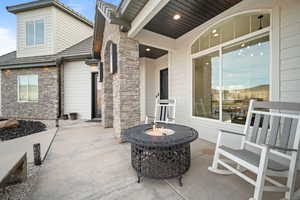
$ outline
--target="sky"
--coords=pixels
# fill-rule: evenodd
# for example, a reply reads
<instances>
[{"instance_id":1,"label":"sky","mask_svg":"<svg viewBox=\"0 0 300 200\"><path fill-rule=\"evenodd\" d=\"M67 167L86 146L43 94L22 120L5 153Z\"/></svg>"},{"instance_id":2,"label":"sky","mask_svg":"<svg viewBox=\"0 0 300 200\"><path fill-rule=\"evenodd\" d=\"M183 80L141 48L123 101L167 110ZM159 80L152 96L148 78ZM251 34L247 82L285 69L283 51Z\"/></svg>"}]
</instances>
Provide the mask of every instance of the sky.
<instances>
[{"instance_id":1,"label":"sky","mask_svg":"<svg viewBox=\"0 0 300 200\"><path fill-rule=\"evenodd\" d=\"M15 50L16 48L16 19L15 15L7 12L6 7L7 6L15 5L23 3L25 3L33 1L34 0L0 0L0 55L2 55L10 52ZM59 1L75 10L87 18L92 21L94 21L95 4L96 0L61 0ZM105 1L113 4L117 6L120 1L121 0L105 0Z\"/></svg>"}]
</instances>

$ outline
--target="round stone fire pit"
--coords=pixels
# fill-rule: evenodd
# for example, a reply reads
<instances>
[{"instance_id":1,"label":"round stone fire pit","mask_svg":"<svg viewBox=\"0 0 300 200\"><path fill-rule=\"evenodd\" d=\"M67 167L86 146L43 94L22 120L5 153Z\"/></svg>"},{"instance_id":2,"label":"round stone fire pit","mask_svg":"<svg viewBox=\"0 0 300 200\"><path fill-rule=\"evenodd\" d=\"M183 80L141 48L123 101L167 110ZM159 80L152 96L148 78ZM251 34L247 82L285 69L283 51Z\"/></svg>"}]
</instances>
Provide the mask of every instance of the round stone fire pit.
<instances>
[{"instance_id":1,"label":"round stone fire pit","mask_svg":"<svg viewBox=\"0 0 300 200\"><path fill-rule=\"evenodd\" d=\"M147 177L157 179L161 179L178 178L180 186L182 186L182 175L187 172L190 167L191 160L190 143L198 137L197 131L192 128L185 126L173 124L168 124L158 123L155 128L149 124L140 125L127 129L124 134L124 139L131 143L131 162L134 169L136 170L139 183L141 177Z\"/></svg>"}]
</instances>

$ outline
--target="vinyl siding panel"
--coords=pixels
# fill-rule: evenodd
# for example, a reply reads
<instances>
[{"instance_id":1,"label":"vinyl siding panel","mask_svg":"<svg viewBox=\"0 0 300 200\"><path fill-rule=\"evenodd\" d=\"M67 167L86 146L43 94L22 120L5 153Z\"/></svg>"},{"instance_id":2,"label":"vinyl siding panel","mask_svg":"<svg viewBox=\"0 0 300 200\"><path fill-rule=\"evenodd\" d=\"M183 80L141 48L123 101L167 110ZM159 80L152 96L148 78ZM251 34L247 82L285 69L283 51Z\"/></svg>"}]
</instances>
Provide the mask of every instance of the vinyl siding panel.
<instances>
[{"instance_id":1,"label":"vinyl siding panel","mask_svg":"<svg viewBox=\"0 0 300 200\"><path fill-rule=\"evenodd\" d=\"M2 109L1 98L2 100L1 95L1 83L0 85L0 118L2 115ZM0 84L1 82L2 70L0 70Z\"/></svg>"},{"instance_id":2,"label":"vinyl siding panel","mask_svg":"<svg viewBox=\"0 0 300 200\"><path fill-rule=\"evenodd\" d=\"M156 95L160 92L160 71L161 69L168 68L168 55L165 55L157 59L153 59L145 58L146 74L146 115L149 116L154 116Z\"/></svg>"},{"instance_id":3,"label":"vinyl siding panel","mask_svg":"<svg viewBox=\"0 0 300 200\"><path fill-rule=\"evenodd\" d=\"M72 112L77 112L80 119L91 119L91 72L90 67L85 64L84 61L79 61L75 62L71 62L65 63L64 68L64 110L65 114Z\"/></svg>"},{"instance_id":4,"label":"vinyl siding panel","mask_svg":"<svg viewBox=\"0 0 300 200\"><path fill-rule=\"evenodd\" d=\"M60 10L55 8L55 23L54 50L55 52L59 52L93 35L93 29L89 26Z\"/></svg>"},{"instance_id":5,"label":"vinyl siding panel","mask_svg":"<svg viewBox=\"0 0 300 200\"><path fill-rule=\"evenodd\" d=\"M300 6L300 1L296 0L291 0L283 2L281 6L281 35L281 60L280 70L281 98L280 96L281 101L296 102L300 102L300 40L300 12L299 14Z\"/></svg>"},{"instance_id":6,"label":"vinyl siding panel","mask_svg":"<svg viewBox=\"0 0 300 200\"><path fill-rule=\"evenodd\" d=\"M43 8L35 10L19 13L16 16L17 38L17 57L39 56L53 54L54 52L54 41L53 39L55 27L54 24L54 7L49 7L47 8ZM41 19L45 20L44 21L44 44L36 46L26 46L26 22L31 21L39 20Z\"/></svg>"}]
</instances>

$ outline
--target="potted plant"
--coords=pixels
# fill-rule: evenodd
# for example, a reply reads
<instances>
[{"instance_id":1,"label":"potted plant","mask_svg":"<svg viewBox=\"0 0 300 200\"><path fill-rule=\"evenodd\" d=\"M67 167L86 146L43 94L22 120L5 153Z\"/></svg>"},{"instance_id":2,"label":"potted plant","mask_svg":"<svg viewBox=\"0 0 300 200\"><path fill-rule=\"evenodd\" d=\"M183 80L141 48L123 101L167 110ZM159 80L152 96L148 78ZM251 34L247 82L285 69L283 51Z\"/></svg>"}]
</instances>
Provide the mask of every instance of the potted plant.
<instances>
[{"instance_id":1,"label":"potted plant","mask_svg":"<svg viewBox=\"0 0 300 200\"><path fill-rule=\"evenodd\" d=\"M66 114L63 114L62 116L63 120L68 120L69 118L70 117Z\"/></svg>"},{"instance_id":2,"label":"potted plant","mask_svg":"<svg viewBox=\"0 0 300 200\"><path fill-rule=\"evenodd\" d=\"M72 120L76 120L78 115L78 114L74 112L75 113L71 113L69 114L70 116L71 121Z\"/></svg>"}]
</instances>

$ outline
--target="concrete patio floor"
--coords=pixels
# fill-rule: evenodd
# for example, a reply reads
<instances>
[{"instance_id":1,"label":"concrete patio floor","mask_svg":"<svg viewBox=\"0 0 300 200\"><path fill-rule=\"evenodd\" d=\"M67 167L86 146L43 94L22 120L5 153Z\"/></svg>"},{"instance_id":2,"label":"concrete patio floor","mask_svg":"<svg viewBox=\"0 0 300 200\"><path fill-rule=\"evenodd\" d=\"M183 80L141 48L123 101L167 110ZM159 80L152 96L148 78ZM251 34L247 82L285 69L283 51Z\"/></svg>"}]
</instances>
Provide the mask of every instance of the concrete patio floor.
<instances>
[{"instance_id":1,"label":"concrete patio floor","mask_svg":"<svg viewBox=\"0 0 300 200\"><path fill-rule=\"evenodd\" d=\"M236 176L233 175L229 176L216 175L209 172L206 168L212 163L212 157L209 153L205 153L207 149L214 149L214 145L200 139L195 141L192 145L192 163L190 169L183 178L183 187L179 187L177 179L165 180L155 180L144 178L140 184L137 183L136 173L132 168L130 162L130 144L118 144L117 140L114 138L113 129L104 129L99 125L95 123L89 123L88 127L85 125L60 129L54 141L47 158L40 172L38 181L29 197L30 200L100 200L115 200L119 199L126 200L174 200L179 199L202 200L245 200L252 196L253 187ZM280 199L283 194L265 193L264 199L271 200Z\"/></svg>"}]
</instances>

